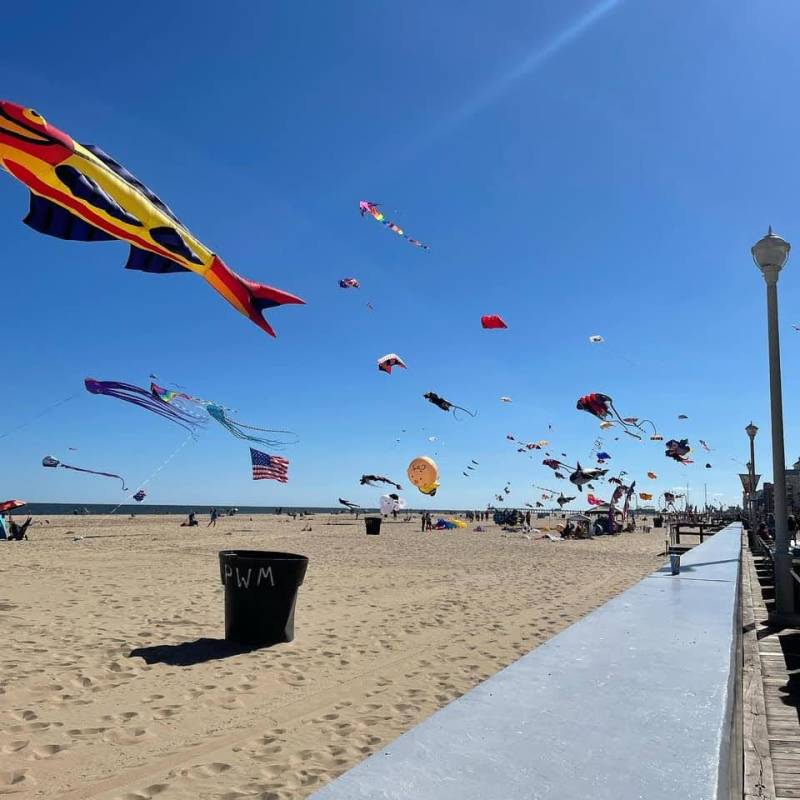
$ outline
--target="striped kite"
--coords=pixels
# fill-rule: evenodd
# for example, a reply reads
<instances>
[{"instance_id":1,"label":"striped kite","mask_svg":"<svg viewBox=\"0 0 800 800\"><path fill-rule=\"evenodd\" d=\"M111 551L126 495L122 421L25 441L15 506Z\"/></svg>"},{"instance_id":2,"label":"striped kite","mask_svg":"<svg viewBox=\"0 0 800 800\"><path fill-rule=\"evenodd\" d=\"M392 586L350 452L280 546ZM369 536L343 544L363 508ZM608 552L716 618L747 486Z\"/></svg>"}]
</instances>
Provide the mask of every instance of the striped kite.
<instances>
[{"instance_id":1,"label":"striped kite","mask_svg":"<svg viewBox=\"0 0 800 800\"><path fill-rule=\"evenodd\" d=\"M304 303L301 299L284 291L250 281L237 275L215 254L193 236L168 207L146 186L97 146L80 144L50 124L37 111L6 101L0 101L0 165L31 190L30 211L24 222L38 232L63 239L88 242L118 240L131 246L126 268L156 274L191 271L200 275L237 310L271 336L276 334L261 314L264 310L284 304Z\"/></svg>"}]
</instances>

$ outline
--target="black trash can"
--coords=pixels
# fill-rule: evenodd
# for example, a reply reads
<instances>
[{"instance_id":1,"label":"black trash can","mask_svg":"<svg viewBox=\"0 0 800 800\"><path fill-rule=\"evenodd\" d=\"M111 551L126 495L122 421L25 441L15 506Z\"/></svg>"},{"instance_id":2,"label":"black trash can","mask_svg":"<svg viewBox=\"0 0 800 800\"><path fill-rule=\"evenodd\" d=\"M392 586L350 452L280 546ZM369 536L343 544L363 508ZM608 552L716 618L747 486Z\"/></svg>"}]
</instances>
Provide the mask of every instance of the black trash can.
<instances>
[{"instance_id":1,"label":"black trash can","mask_svg":"<svg viewBox=\"0 0 800 800\"><path fill-rule=\"evenodd\" d=\"M379 535L382 521L381 517L377 516L370 516L363 518L365 519L366 531L367 535Z\"/></svg>"},{"instance_id":2,"label":"black trash can","mask_svg":"<svg viewBox=\"0 0 800 800\"><path fill-rule=\"evenodd\" d=\"M219 552L221 580L225 588L225 638L229 641L256 646L265 646L292 641L294 637L294 616L298 590L304 579L308 564L308 557L282 552L243 550L225 550Z\"/></svg>"}]
</instances>

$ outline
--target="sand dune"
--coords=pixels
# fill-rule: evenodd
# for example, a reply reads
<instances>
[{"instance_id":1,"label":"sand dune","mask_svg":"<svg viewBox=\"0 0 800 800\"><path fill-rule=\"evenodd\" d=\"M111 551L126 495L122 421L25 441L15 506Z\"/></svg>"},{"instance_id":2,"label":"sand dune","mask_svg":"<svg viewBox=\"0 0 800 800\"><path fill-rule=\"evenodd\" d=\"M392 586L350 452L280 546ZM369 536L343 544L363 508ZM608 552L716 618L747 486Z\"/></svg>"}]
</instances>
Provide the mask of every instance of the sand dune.
<instances>
[{"instance_id":1,"label":"sand dune","mask_svg":"<svg viewBox=\"0 0 800 800\"><path fill-rule=\"evenodd\" d=\"M310 533L299 530L309 521L267 517L221 519L216 528L181 529L175 517L102 518L64 517L30 529L31 542L0 544L0 616L4 645L0 654L0 794L20 798L147 800L154 797L282 800L304 797L444 705L657 567L664 542L658 534L635 534L584 541L556 543L505 537L492 525L485 534L468 531L422 534L417 523L385 523L380 537L365 537L363 523L342 518L315 517ZM223 638L223 591L219 579L217 550L232 547L286 550L306 554L311 560L298 605L294 643L232 656Z\"/></svg>"}]
</instances>

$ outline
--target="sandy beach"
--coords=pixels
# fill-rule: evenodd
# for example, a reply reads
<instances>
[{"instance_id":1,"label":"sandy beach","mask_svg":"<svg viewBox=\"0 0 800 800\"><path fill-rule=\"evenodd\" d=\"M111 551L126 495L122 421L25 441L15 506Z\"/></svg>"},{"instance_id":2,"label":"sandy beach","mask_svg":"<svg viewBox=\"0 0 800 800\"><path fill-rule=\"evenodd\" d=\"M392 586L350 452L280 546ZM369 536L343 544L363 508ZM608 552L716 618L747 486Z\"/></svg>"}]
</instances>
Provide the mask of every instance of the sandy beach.
<instances>
[{"instance_id":1,"label":"sandy beach","mask_svg":"<svg viewBox=\"0 0 800 800\"><path fill-rule=\"evenodd\" d=\"M0 794L21 798L148 800L155 797L284 800L305 796L662 564L663 538L660 531L557 543L503 535L494 524L484 533L462 530L422 534L418 523L385 522L380 537L365 537L363 522L345 516L298 519L271 516L222 518L215 528L181 528L177 517L56 517L29 530L31 541L0 545L0 611L4 644L0 658ZM231 547L284 550L308 555L311 564L298 600L295 640L289 644L227 657L219 642L224 635L223 590L219 580L218 550ZM139 648L149 657L130 656Z\"/></svg>"}]
</instances>

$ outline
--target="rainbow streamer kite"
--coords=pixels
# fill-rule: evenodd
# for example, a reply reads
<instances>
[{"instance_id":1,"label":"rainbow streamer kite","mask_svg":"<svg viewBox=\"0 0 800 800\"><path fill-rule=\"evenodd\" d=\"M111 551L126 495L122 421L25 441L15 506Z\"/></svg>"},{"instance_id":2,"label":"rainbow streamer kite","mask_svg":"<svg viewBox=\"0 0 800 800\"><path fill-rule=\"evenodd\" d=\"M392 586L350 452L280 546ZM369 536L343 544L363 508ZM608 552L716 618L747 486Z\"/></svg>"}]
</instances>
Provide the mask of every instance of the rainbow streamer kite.
<instances>
[{"instance_id":1,"label":"rainbow streamer kite","mask_svg":"<svg viewBox=\"0 0 800 800\"><path fill-rule=\"evenodd\" d=\"M361 216L369 215L393 232L400 236L416 247L425 250L430 250L429 245L408 236L400 226L386 218L379 208L379 204L369 201L359 201L359 208Z\"/></svg>"}]
</instances>

